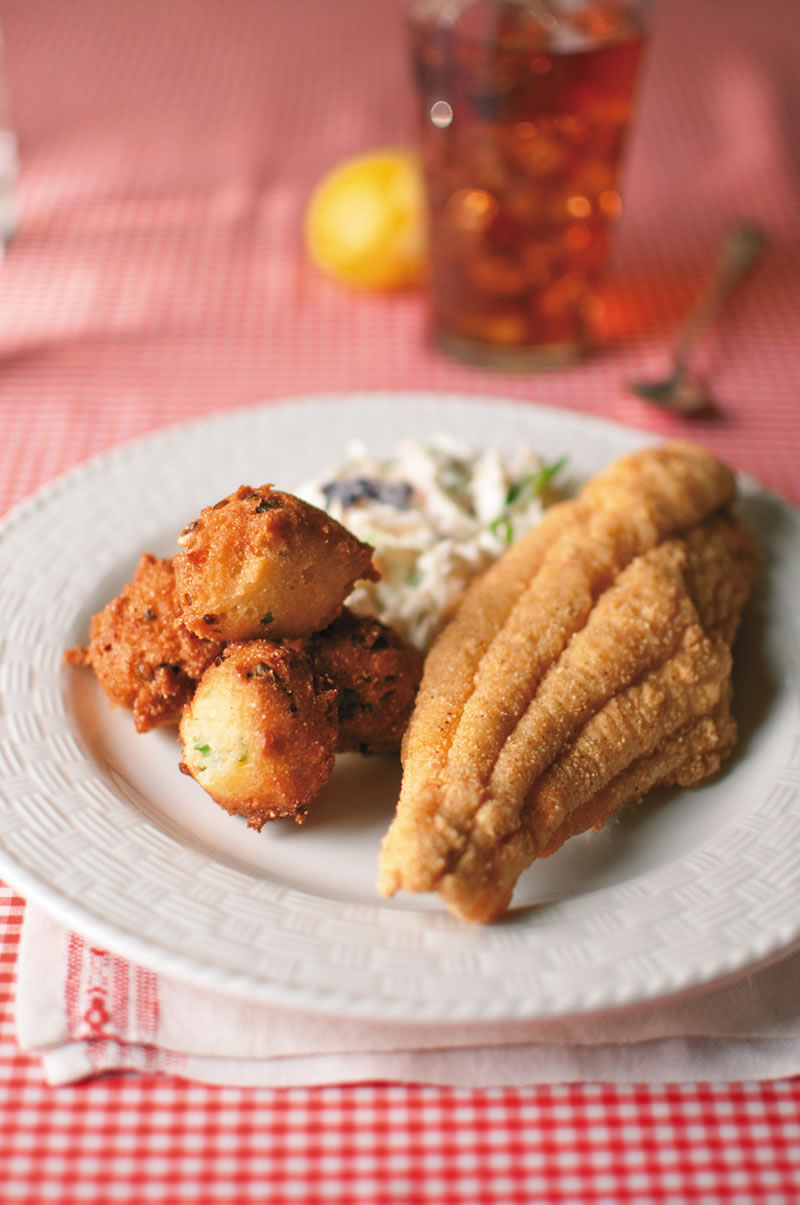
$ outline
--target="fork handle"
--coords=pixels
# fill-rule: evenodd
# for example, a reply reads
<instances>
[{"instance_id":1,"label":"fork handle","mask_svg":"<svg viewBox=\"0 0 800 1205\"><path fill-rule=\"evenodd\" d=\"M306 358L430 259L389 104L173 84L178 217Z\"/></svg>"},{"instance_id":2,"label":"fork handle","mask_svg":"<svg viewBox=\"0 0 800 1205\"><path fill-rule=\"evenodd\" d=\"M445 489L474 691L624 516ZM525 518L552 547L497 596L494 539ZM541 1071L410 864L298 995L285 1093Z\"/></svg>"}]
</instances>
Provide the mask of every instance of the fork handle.
<instances>
[{"instance_id":1,"label":"fork handle","mask_svg":"<svg viewBox=\"0 0 800 1205\"><path fill-rule=\"evenodd\" d=\"M750 269L762 251L766 241L763 230L755 224L743 222L733 227L725 238L712 273L685 321L676 345L674 358L676 367L681 369L685 367L690 353L698 339L721 310L735 288Z\"/></svg>"}]
</instances>

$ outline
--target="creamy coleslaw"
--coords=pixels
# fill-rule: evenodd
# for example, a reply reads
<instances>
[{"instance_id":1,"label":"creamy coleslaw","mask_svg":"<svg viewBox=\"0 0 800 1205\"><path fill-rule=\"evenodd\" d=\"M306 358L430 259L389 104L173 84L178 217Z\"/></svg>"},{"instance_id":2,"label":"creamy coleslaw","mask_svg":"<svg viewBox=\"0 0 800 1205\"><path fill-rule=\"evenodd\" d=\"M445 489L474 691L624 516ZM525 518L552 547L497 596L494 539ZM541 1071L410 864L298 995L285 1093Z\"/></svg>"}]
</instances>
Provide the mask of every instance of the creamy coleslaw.
<instances>
[{"instance_id":1,"label":"creamy coleslaw","mask_svg":"<svg viewBox=\"0 0 800 1205\"><path fill-rule=\"evenodd\" d=\"M390 458L375 457L360 443L349 444L345 461L318 479L303 484L296 493L323 509L376 550L375 559L383 577L376 583L359 583L346 603L357 613L377 615L423 651L427 649L457 597L475 576L485 570L508 546L540 521L547 505L557 497L556 480L566 461L545 462L525 444L506 454L494 448L477 451L443 435L428 443L402 441Z\"/></svg>"}]
</instances>

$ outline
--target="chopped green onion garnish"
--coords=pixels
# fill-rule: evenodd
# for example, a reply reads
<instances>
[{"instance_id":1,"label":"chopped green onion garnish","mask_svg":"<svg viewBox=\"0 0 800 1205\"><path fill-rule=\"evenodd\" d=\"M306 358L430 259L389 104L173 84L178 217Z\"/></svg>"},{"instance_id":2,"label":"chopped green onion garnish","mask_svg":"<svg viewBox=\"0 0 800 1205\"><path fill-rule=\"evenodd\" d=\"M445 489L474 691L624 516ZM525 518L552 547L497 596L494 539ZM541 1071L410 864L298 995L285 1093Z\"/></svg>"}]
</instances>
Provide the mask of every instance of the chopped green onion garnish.
<instances>
[{"instance_id":1,"label":"chopped green onion garnish","mask_svg":"<svg viewBox=\"0 0 800 1205\"><path fill-rule=\"evenodd\" d=\"M528 500L538 497L547 487L568 461L566 457L562 457L549 465L545 465L534 472L513 483L509 488L506 498L505 506L510 506L519 501L523 496Z\"/></svg>"},{"instance_id":2,"label":"chopped green onion garnish","mask_svg":"<svg viewBox=\"0 0 800 1205\"><path fill-rule=\"evenodd\" d=\"M207 757L212 753L209 744L199 743L199 738L194 740L194 749L204 757Z\"/></svg>"},{"instance_id":3,"label":"chopped green onion garnish","mask_svg":"<svg viewBox=\"0 0 800 1205\"><path fill-rule=\"evenodd\" d=\"M490 524L490 529L496 537L507 544L511 544L513 540L514 536L513 524L507 515L501 515Z\"/></svg>"}]
</instances>

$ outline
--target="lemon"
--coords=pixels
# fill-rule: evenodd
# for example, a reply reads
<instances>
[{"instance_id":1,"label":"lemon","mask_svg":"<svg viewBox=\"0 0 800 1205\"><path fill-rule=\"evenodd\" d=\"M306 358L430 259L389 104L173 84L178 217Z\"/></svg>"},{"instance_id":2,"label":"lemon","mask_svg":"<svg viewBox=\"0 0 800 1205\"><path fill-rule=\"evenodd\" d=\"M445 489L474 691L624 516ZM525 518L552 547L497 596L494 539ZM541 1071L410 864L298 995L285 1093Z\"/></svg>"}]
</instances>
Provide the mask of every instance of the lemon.
<instances>
[{"instance_id":1,"label":"lemon","mask_svg":"<svg viewBox=\"0 0 800 1205\"><path fill-rule=\"evenodd\" d=\"M314 190L306 214L305 229L306 245L311 259L319 269L336 279L357 287L390 290L411 287L422 281L426 262L425 239L424 194L419 158L414 151L403 147L378 150L348 158L325 175Z\"/></svg>"}]
</instances>

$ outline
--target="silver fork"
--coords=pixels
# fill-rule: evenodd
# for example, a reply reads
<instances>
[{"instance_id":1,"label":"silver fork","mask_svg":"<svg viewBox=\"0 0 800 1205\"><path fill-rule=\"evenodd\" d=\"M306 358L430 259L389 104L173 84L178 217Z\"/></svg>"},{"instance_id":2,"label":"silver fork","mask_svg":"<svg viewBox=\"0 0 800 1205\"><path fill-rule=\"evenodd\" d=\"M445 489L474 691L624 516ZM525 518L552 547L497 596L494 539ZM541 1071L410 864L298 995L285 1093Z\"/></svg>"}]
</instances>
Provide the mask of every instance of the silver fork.
<instances>
[{"instance_id":1,"label":"silver fork","mask_svg":"<svg viewBox=\"0 0 800 1205\"><path fill-rule=\"evenodd\" d=\"M693 351L736 287L760 255L766 240L761 228L751 223L736 224L726 235L712 273L684 321L673 351L671 371L663 379L652 381L632 381L628 386L637 396L683 413L697 413L711 407L711 396L704 382L691 371L690 362Z\"/></svg>"}]
</instances>

